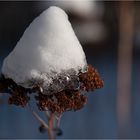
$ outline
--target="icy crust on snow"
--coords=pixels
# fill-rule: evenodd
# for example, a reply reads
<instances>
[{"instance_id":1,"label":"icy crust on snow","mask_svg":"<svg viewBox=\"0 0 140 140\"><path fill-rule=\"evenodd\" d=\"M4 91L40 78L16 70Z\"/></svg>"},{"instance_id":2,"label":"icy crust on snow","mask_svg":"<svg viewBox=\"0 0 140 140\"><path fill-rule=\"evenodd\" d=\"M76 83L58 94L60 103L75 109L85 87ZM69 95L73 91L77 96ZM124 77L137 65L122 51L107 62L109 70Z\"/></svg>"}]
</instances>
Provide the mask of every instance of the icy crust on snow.
<instances>
[{"instance_id":1,"label":"icy crust on snow","mask_svg":"<svg viewBox=\"0 0 140 140\"><path fill-rule=\"evenodd\" d=\"M2 72L6 78L10 78L14 80L18 84L24 87L30 87L29 81L37 80L41 81L48 87L52 83L52 79L56 78L61 72L67 73L68 70L73 70L77 75L80 69L84 71L87 66L85 55L81 45L78 40L69 21L66 13L61 9L57 7L53 6L44 11L44 12L33 21L25 31L23 35L12 52L4 60L2 68ZM70 75L72 74L67 74Z\"/></svg>"},{"instance_id":2,"label":"icy crust on snow","mask_svg":"<svg viewBox=\"0 0 140 140\"><path fill-rule=\"evenodd\" d=\"M41 90L40 91L44 94L51 94L59 92L63 90L79 90L80 86L80 83L79 78L75 70L73 69L69 69L71 70L63 71L62 72L58 74L58 73L53 75L53 77L49 78L47 76L47 79L41 78L38 79L36 78L29 81L28 82L28 87L30 87L35 86L36 88L36 85L40 87ZM85 69L85 73L87 70L88 69Z\"/></svg>"}]
</instances>

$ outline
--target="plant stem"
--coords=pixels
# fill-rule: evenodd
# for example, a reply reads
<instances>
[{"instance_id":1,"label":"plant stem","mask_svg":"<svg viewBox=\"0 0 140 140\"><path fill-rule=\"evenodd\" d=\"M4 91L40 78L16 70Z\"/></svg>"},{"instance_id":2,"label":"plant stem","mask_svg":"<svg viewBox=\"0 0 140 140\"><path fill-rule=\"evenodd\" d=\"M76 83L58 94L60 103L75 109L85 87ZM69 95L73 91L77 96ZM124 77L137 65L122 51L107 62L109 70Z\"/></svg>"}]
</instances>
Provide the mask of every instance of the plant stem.
<instances>
[{"instance_id":1,"label":"plant stem","mask_svg":"<svg viewBox=\"0 0 140 140\"><path fill-rule=\"evenodd\" d=\"M28 103L28 107L29 109L35 117L41 124L42 125L46 128L48 132L48 136L50 140L55 140L55 136L56 136L54 129L55 128L59 128L60 124L60 119L61 121L62 114L61 114L58 116L57 117L55 111L54 113L48 112L50 111L45 111L45 113L48 119L48 126L46 123L35 111L31 108L29 104ZM58 120L57 121L57 122L54 121Z\"/></svg>"},{"instance_id":2,"label":"plant stem","mask_svg":"<svg viewBox=\"0 0 140 140\"><path fill-rule=\"evenodd\" d=\"M60 114L58 118L57 116L57 128L61 127L60 126L60 122L62 117L62 114Z\"/></svg>"},{"instance_id":3,"label":"plant stem","mask_svg":"<svg viewBox=\"0 0 140 140\"><path fill-rule=\"evenodd\" d=\"M50 117L49 119L48 117L48 126L49 124L48 131L49 139L54 140L55 139L54 128L56 115L55 113L52 113Z\"/></svg>"},{"instance_id":4,"label":"plant stem","mask_svg":"<svg viewBox=\"0 0 140 140\"><path fill-rule=\"evenodd\" d=\"M28 105L29 109L38 121L48 130L49 128L45 121L32 109L28 103Z\"/></svg>"}]
</instances>

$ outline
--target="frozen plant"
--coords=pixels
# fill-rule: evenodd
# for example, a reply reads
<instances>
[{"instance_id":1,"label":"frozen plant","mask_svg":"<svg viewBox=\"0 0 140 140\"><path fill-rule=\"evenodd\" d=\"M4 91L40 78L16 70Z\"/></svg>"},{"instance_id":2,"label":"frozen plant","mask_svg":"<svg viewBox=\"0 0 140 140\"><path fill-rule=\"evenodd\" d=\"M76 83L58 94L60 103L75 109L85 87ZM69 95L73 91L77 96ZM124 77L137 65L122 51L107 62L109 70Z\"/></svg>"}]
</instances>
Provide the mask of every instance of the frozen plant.
<instances>
[{"instance_id":1,"label":"frozen plant","mask_svg":"<svg viewBox=\"0 0 140 140\"><path fill-rule=\"evenodd\" d=\"M57 7L50 7L34 20L25 31L23 35L12 52L5 58L2 68L2 72L0 80L0 92L5 94L5 92L10 94L9 100L9 104L13 104L19 106L28 107L41 124L39 130L42 132L46 130L48 131L49 136L50 140L55 138L56 134L60 135L61 131L59 127L61 117L64 112L69 111L75 111L83 108L87 100L86 91L92 91L103 86L103 82L95 68L87 64L85 54L75 34L69 21L66 13L61 9ZM48 124L35 112L30 103L31 96L34 92L36 103L40 111L45 112L48 119Z\"/></svg>"}]
</instances>

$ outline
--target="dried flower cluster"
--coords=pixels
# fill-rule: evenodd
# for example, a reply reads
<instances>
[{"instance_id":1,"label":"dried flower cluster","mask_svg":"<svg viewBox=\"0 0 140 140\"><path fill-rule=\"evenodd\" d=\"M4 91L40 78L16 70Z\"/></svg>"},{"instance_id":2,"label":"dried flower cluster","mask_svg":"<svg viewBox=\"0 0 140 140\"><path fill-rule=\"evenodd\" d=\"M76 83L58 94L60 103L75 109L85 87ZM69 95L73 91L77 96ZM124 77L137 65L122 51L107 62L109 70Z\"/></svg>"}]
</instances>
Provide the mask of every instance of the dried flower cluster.
<instances>
[{"instance_id":1,"label":"dried flower cluster","mask_svg":"<svg viewBox=\"0 0 140 140\"><path fill-rule=\"evenodd\" d=\"M62 113L66 111L74 110L75 111L81 109L85 104L87 100L87 97L83 95L81 95L79 91L68 91L67 90L51 95L45 95L39 94L36 98L38 101L38 105L39 109L44 111L46 110L50 110L51 112L55 112Z\"/></svg>"},{"instance_id":2,"label":"dried flower cluster","mask_svg":"<svg viewBox=\"0 0 140 140\"><path fill-rule=\"evenodd\" d=\"M9 104L13 104L19 106L25 107L28 103L30 100L30 96L32 93L36 93L35 97L39 110L46 112L48 112L48 126L33 110L32 112L36 118L40 121L41 125L39 128L39 132L44 132L48 131L49 138L51 139L55 137L55 135L61 135L63 131L59 128L60 120L61 117L63 112L70 111L75 111L79 110L84 107L85 103L86 105L87 99L86 92L90 91L94 91L96 89L103 87L103 81L97 71L92 65L88 65L88 69L85 73L79 72L78 76L72 74L70 78L69 76L70 81L66 81L66 78L62 79L62 77L58 78L58 80L62 80L64 87L64 83L66 88L62 91L55 93L53 90L52 94L42 94L45 93L50 93L46 91L43 91L42 87L38 85L36 85L32 88L33 89L29 88L28 89L18 85L11 79L7 79L2 75L0 78L0 93L9 93L10 95L9 100ZM57 80L55 81L50 89L54 89L52 87L58 84L59 84ZM59 116L57 120L57 122L55 117L58 115ZM77 87L77 84L79 88L74 88Z\"/></svg>"},{"instance_id":3,"label":"dried flower cluster","mask_svg":"<svg viewBox=\"0 0 140 140\"><path fill-rule=\"evenodd\" d=\"M0 92L6 92L10 94L11 96L9 98L8 103L11 104L16 104L14 105L25 107L28 102L30 99L30 97L28 95L29 91L28 93L28 89L26 89L18 85L11 79L5 79L3 75L0 79Z\"/></svg>"},{"instance_id":4,"label":"dried flower cluster","mask_svg":"<svg viewBox=\"0 0 140 140\"><path fill-rule=\"evenodd\" d=\"M81 89L88 91L86 92L90 91L94 91L96 89L102 88L104 84L104 83L96 69L91 65L88 65L88 71L85 73L80 73L79 76L80 81L82 84L81 85Z\"/></svg>"},{"instance_id":5,"label":"dried flower cluster","mask_svg":"<svg viewBox=\"0 0 140 140\"><path fill-rule=\"evenodd\" d=\"M0 92L4 92L8 91L8 94L9 92L11 96L9 98L9 104L14 104L18 106L20 106L19 105L23 107L26 106L30 98L31 91L36 91L37 95L35 97L36 101L37 99L37 104L40 110L44 111L46 110L50 110L51 112L55 112L62 113L62 112L74 110L75 111L81 109L85 105L87 101L87 97L85 93L82 91L92 91L99 88L103 87L103 81L100 77L97 71L92 65L88 65L88 69L87 72L83 73L79 73L79 77L80 89L78 90L69 90L71 89L64 90L60 92L49 95L42 94L39 89L39 86L38 88L30 89L26 89L18 85L11 79L5 79L3 75L0 79Z\"/></svg>"},{"instance_id":6,"label":"dried flower cluster","mask_svg":"<svg viewBox=\"0 0 140 140\"><path fill-rule=\"evenodd\" d=\"M19 91L15 91L13 92L11 97L10 97L8 102L10 103L8 104L16 104L14 105L25 107L28 102L30 99L30 97L25 93L21 91L21 93L19 89Z\"/></svg>"},{"instance_id":7,"label":"dried flower cluster","mask_svg":"<svg viewBox=\"0 0 140 140\"><path fill-rule=\"evenodd\" d=\"M62 112L74 110L75 111L80 109L85 105L87 101L87 97L86 95L81 93L83 91L92 91L99 88L103 87L103 81L100 77L96 69L91 65L89 65L88 68L87 72L83 73L79 73L79 80L81 87L80 85L80 90L65 90L58 93L56 93L52 95L44 95L40 93L37 97L36 95L36 99L38 102L38 106L40 110L50 110L53 112L55 112L62 113Z\"/></svg>"}]
</instances>

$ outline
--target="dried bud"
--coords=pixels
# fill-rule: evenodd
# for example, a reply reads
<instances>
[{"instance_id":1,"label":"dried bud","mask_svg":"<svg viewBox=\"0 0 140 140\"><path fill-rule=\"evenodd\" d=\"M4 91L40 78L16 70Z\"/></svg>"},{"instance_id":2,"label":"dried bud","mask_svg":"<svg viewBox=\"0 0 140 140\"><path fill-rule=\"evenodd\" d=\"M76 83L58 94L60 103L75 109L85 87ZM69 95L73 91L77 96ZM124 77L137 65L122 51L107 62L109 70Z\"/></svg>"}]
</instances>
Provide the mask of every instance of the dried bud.
<instances>
[{"instance_id":1,"label":"dried bud","mask_svg":"<svg viewBox=\"0 0 140 140\"><path fill-rule=\"evenodd\" d=\"M30 97L25 93L17 91L15 91L11 94L11 98L10 96L8 103L9 101L9 104L13 104L19 106L19 105L23 107L25 107L30 99Z\"/></svg>"},{"instance_id":2,"label":"dried bud","mask_svg":"<svg viewBox=\"0 0 140 140\"><path fill-rule=\"evenodd\" d=\"M45 133L47 130L44 125L42 125L38 128L40 133Z\"/></svg>"},{"instance_id":3,"label":"dried bud","mask_svg":"<svg viewBox=\"0 0 140 140\"><path fill-rule=\"evenodd\" d=\"M63 83L64 85L65 83L71 86L73 84L79 82L80 88L78 89L73 88L69 88L69 87L62 91L55 93L56 92L52 92L52 94L43 94L44 91L42 87L38 85L31 89L27 89L18 85L11 79L5 79L3 75L0 79L0 91L6 91L8 90L11 96L9 99L9 104L14 104L18 106L20 106L19 105L23 107L26 106L26 105L30 99L29 95L27 94L35 92L38 94L35 98L36 98L39 109L43 111L48 110L52 112L62 113L66 111L70 111L72 110L76 111L82 108L83 108L87 101L87 97L79 92L83 91L81 90L91 91L95 89L103 87L103 82L98 73L97 70L90 65L88 65L88 71L84 73L80 73L79 76L75 77L69 77L68 84L65 80L65 77ZM76 82L73 82L73 78L74 79L80 80ZM58 78L57 81L62 80L61 76L59 80Z\"/></svg>"},{"instance_id":4,"label":"dried bud","mask_svg":"<svg viewBox=\"0 0 140 140\"><path fill-rule=\"evenodd\" d=\"M102 88L104 84L104 83L96 69L91 65L88 65L88 71L85 73L80 73L79 77L80 81L82 84L81 85L81 89L88 91L94 91L96 89Z\"/></svg>"},{"instance_id":5,"label":"dried bud","mask_svg":"<svg viewBox=\"0 0 140 140\"><path fill-rule=\"evenodd\" d=\"M51 95L47 95L39 94L36 98L36 99L38 102L38 106L40 110L46 110L46 108L51 111L54 112L62 113L66 111L75 110L75 111L81 109L85 105L87 101L87 97L85 95L81 95L78 91L74 91L68 90L70 91L64 91Z\"/></svg>"},{"instance_id":6,"label":"dried bud","mask_svg":"<svg viewBox=\"0 0 140 140\"><path fill-rule=\"evenodd\" d=\"M57 136L62 136L63 134L63 133L62 129L58 128L54 128L53 130L54 130Z\"/></svg>"}]
</instances>

